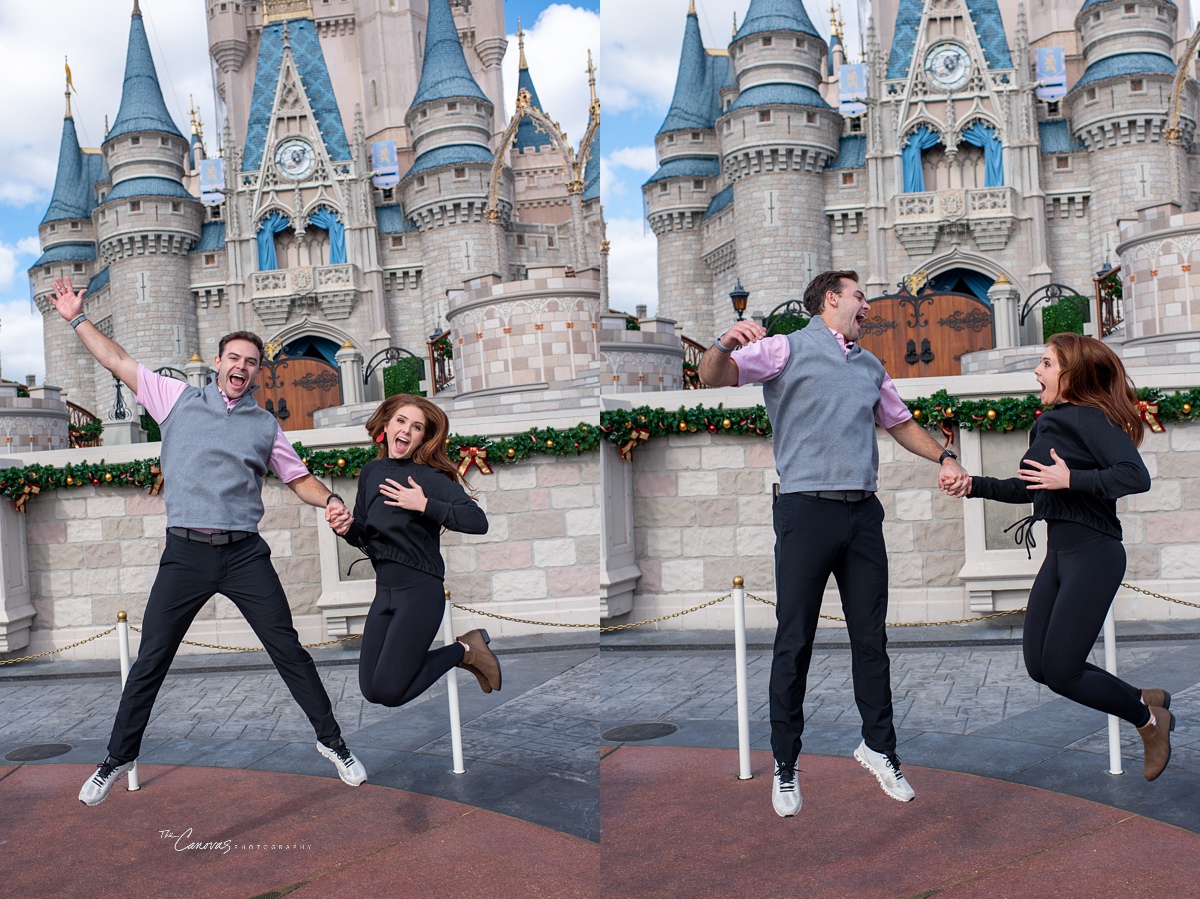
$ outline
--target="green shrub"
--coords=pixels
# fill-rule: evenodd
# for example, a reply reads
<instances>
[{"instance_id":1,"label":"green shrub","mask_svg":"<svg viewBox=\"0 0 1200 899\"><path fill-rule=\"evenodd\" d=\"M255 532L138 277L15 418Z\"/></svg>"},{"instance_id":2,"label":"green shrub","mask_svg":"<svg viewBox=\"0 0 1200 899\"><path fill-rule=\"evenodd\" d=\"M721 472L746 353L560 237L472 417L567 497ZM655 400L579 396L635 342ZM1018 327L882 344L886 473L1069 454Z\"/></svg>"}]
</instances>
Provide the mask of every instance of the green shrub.
<instances>
[{"instance_id":1,"label":"green shrub","mask_svg":"<svg viewBox=\"0 0 1200 899\"><path fill-rule=\"evenodd\" d=\"M384 368L383 375L385 397L400 394L421 395L420 382L424 376L424 362L414 357L404 357L398 362Z\"/></svg>"},{"instance_id":2,"label":"green shrub","mask_svg":"<svg viewBox=\"0 0 1200 899\"><path fill-rule=\"evenodd\" d=\"M810 319L804 316L796 314L782 314L775 317L768 330L768 335L786 335L802 329L809 323Z\"/></svg>"},{"instance_id":3,"label":"green shrub","mask_svg":"<svg viewBox=\"0 0 1200 899\"><path fill-rule=\"evenodd\" d=\"M1084 314L1070 299L1064 298L1054 304L1043 306L1043 341L1047 341L1052 334L1063 333L1084 334ZM1081 297L1074 298L1081 304L1085 304L1087 300Z\"/></svg>"},{"instance_id":4,"label":"green shrub","mask_svg":"<svg viewBox=\"0 0 1200 899\"><path fill-rule=\"evenodd\" d=\"M140 418L140 425L147 435L147 442L160 442L162 438L159 424L147 412L143 412Z\"/></svg>"},{"instance_id":5,"label":"green shrub","mask_svg":"<svg viewBox=\"0 0 1200 899\"><path fill-rule=\"evenodd\" d=\"M639 331L641 330L639 321L635 318L629 316L626 320L626 331Z\"/></svg>"}]
</instances>

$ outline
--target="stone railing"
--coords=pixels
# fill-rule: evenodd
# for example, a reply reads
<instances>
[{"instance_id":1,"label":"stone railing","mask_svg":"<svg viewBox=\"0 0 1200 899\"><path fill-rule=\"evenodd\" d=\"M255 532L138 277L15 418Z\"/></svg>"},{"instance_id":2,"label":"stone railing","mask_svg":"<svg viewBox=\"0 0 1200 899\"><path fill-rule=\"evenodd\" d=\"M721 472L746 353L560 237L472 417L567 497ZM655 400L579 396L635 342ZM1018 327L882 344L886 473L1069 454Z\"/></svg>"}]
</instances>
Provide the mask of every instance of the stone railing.
<instances>
[{"instance_id":1,"label":"stone railing","mask_svg":"<svg viewBox=\"0 0 1200 899\"><path fill-rule=\"evenodd\" d=\"M305 267L251 273L251 299L253 308L268 326L277 328L285 324L293 312L319 310L328 320L341 320L349 317L357 301L360 289L358 266L351 264Z\"/></svg>"},{"instance_id":2,"label":"stone railing","mask_svg":"<svg viewBox=\"0 0 1200 899\"><path fill-rule=\"evenodd\" d=\"M1014 190L1009 186L977 189L952 189L899 195L894 198L894 213L896 233L910 255L927 255L932 252L941 229L965 229L970 231L980 249L986 251L1004 249L1015 224L1015 207Z\"/></svg>"}]
</instances>

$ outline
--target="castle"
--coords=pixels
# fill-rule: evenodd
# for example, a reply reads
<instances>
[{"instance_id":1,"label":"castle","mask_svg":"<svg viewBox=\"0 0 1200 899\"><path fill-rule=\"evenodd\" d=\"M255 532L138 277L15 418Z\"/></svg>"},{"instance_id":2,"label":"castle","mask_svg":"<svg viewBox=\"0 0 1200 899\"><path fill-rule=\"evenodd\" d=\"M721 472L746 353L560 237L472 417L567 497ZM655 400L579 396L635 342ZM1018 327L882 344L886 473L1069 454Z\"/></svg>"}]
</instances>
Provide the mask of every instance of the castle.
<instances>
[{"instance_id":1,"label":"castle","mask_svg":"<svg viewBox=\"0 0 1200 899\"><path fill-rule=\"evenodd\" d=\"M728 296L738 281L750 294L751 309L764 312L799 296L813 274L833 267L857 270L869 298L896 294L900 280L957 295L961 303L941 320L959 331L952 365L936 373L956 375L962 353L1042 342L1037 299L1068 292L1092 297L1095 274L1115 267L1122 275L1125 299L1154 290L1154 304L1127 311L1118 341L1161 341L1200 330L1200 301L1186 289L1195 224L1182 220L1198 208L1197 83L1188 73L1190 9L1186 0L1050 0L1027 6L1014 0L878 0L866 34L864 67L852 65L836 22L829 42L819 35L800 0L751 0L727 48L704 47L694 6L689 10L673 99L655 141L659 168L642 188L658 250L659 315L682 322L684 332L705 344L732 322ZM952 351L919 340L886 361L894 378L935 373L927 357ZM903 313L880 305L866 332L875 341L904 329ZM1148 251L1127 245L1122 228L1145 231L1147 218L1158 221L1143 275L1134 271ZM1162 228L1184 228L1183 243L1166 241Z\"/></svg>"},{"instance_id":2,"label":"castle","mask_svg":"<svg viewBox=\"0 0 1200 899\"><path fill-rule=\"evenodd\" d=\"M54 278L66 275L87 288L86 313L97 326L150 368L203 377L220 335L239 328L258 332L279 359L294 360L293 408L278 415L285 429L314 427L313 412L378 396L380 384L366 384L363 362L393 360L406 351L424 360L431 335L444 333L468 287L529 282L542 298L538 329L570 329L574 317L596 324L599 303L554 302L551 284L577 272L598 293L603 224L599 202L599 105L593 88L588 131L574 147L540 105L522 43L517 110L511 117L504 108L501 69L506 47L503 0L319 0L207 0L208 36L222 123L219 156L209 157L196 120L186 137L166 110L138 3L134 1L120 107L99 150L79 147L68 97L55 188L39 233L44 252L29 270L33 295L44 316L58 317L46 298ZM46 383L62 387L74 402L107 418L113 403L113 382L60 321L46 321ZM475 320L448 337L461 356L487 329ZM114 429L106 429L106 442L121 442Z\"/></svg>"}]
</instances>

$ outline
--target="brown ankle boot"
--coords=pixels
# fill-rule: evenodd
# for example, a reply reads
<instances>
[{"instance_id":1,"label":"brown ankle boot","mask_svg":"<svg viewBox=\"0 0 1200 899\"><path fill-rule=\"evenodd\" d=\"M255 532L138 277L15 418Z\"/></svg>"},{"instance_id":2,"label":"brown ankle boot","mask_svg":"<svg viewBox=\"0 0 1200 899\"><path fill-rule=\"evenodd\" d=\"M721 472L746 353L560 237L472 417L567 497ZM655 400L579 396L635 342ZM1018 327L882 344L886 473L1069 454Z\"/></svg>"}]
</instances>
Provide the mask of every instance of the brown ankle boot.
<instances>
[{"instance_id":1,"label":"brown ankle boot","mask_svg":"<svg viewBox=\"0 0 1200 899\"><path fill-rule=\"evenodd\" d=\"M1170 708L1171 697L1170 693L1160 688L1149 688L1140 691L1142 702L1148 707L1160 707L1166 709Z\"/></svg>"},{"instance_id":2,"label":"brown ankle boot","mask_svg":"<svg viewBox=\"0 0 1200 899\"><path fill-rule=\"evenodd\" d=\"M1175 717L1163 707L1152 706L1150 710L1153 716L1153 722L1138 728L1138 732L1144 742L1144 776L1149 781L1156 779L1166 767L1171 756L1170 733L1175 728Z\"/></svg>"},{"instance_id":3,"label":"brown ankle boot","mask_svg":"<svg viewBox=\"0 0 1200 899\"><path fill-rule=\"evenodd\" d=\"M475 675L483 692L488 693L501 689L502 677L498 660L489 648L490 638L485 629L475 629L457 638L469 647L459 666Z\"/></svg>"}]
</instances>

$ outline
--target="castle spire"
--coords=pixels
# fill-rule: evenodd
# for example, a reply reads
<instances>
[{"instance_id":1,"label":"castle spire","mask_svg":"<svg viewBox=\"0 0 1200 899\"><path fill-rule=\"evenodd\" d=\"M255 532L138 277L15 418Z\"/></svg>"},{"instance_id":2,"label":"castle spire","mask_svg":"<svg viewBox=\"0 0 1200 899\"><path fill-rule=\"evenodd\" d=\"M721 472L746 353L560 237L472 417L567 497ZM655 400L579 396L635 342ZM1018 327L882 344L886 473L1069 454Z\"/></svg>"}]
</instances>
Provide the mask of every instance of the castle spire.
<instances>
[{"instance_id":1,"label":"castle spire","mask_svg":"<svg viewBox=\"0 0 1200 899\"><path fill-rule=\"evenodd\" d=\"M550 146L553 142L549 134L537 127L531 118L524 116L519 124L513 145L518 150L534 150L539 147ZM518 36L520 43L520 61L518 79L518 93L524 90L528 94L530 106L544 112L524 54L523 38L524 34L518 21Z\"/></svg>"},{"instance_id":2,"label":"castle spire","mask_svg":"<svg viewBox=\"0 0 1200 899\"><path fill-rule=\"evenodd\" d=\"M131 22L121 103L107 139L138 131L157 131L182 136L166 107L150 50L140 8L135 0Z\"/></svg>"},{"instance_id":3,"label":"castle spire","mask_svg":"<svg viewBox=\"0 0 1200 899\"><path fill-rule=\"evenodd\" d=\"M711 128L715 121L706 57L697 16L693 10L687 14L683 43L673 97L666 117L658 133L684 129Z\"/></svg>"},{"instance_id":4,"label":"castle spire","mask_svg":"<svg viewBox=\"0 0 1200 899\"><path fill-rule=\"evenodd\" d=\"M528 69L528 65L525 54L524 39L525 33L522 28L519 16L517 22L518 26L517 33L519 44L519 70L523 71Z\"/></svg>"},{"instance_id":5,"label":"castle spire","mask_svg":"<svg viewBox=\"0 0 1200 899\"><path fill-rule=\"evenodd\" d=\"M475 81L467 65L448 0L430 0L427 24L427 30L420 81L410 109L427 102L457 97L467 97L488 101L487 97Z\"/></svg>"},{"instance_id":6,"label":"castle spire","mask_svg":"<svg viewBox=\"0 0 1200 899\"><path fill-rule=\"evenodd\" d=\"M72 115L70 103L70 98L73 85L71 71L67 59L64 55L65 81L65 95L66 99L65 114L65 118L71 119Z\"/></svg>"}]
</instances>

